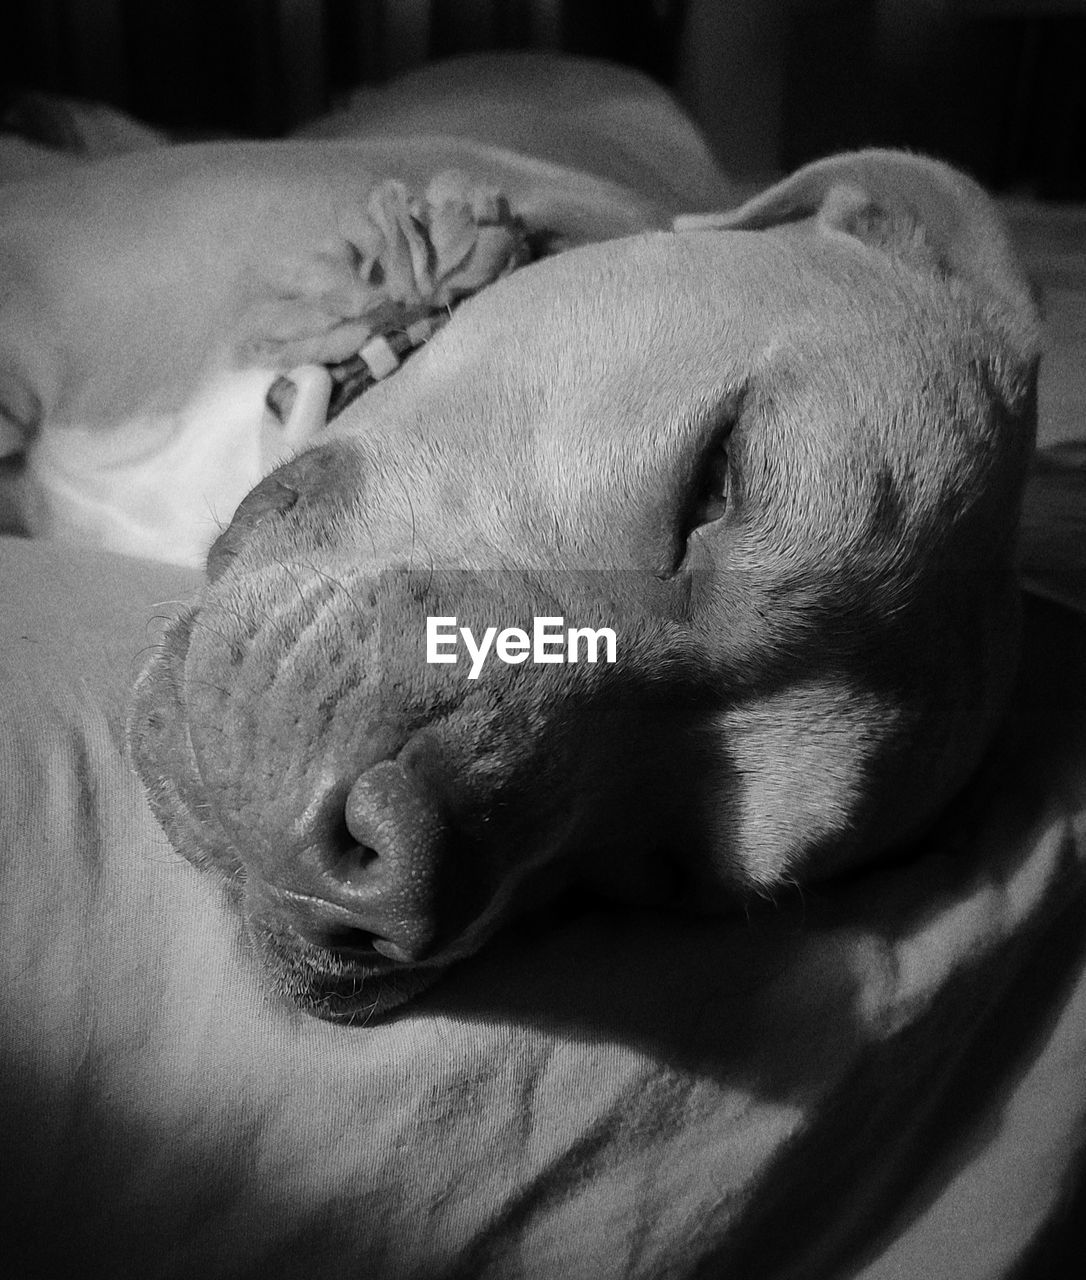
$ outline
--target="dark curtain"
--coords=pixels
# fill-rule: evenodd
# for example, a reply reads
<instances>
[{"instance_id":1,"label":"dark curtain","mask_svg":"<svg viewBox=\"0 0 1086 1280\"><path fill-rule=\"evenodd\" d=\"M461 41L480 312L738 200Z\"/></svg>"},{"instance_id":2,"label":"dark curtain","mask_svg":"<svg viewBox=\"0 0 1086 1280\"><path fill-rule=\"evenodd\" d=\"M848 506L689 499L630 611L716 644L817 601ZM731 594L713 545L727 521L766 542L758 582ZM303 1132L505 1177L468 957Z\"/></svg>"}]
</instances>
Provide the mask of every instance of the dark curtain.
<instances>
[{"instance_id":1,"label":"dark curtain","mask_svg":"<svg viewBox=\"0 0 1086 1280\"><path fill-rule=\"evenodd\" d=\"M355 85L373 82L432 59L476 49L556 48L631 64L677 90L728 170L749 175L792 167L827 152L866 144L906 146L946 157L997 189L1019 189L1050 197L1086 198L1086 0L9 0L0 10L0 52L7 100L28 89L106 101L185 137L229 133L274 137L319 114Z\"/></svg>"},{"instance_id":2,"label":"dark curtain","mask_svg":"<svg viewBox=\"0 0 1086 1280\"><path fill-rule=\"evenodd\" d=\"M557 48L625 61L667 81L683 5L675 0L347 0L8 0L0 25L7 93L30 89L106 101L162 127L190 133L225 131L267 136L279 134L325 110L344 91L429 60L476 49Z\"/></svg>"}]
</instances>

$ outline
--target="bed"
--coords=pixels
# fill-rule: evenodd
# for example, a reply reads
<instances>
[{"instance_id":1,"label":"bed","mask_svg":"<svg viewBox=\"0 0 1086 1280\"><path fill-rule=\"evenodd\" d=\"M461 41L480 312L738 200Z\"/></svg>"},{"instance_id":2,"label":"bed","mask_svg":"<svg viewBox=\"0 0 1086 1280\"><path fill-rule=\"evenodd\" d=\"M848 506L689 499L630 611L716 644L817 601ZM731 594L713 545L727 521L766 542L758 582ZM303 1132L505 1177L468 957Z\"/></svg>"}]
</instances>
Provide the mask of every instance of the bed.
<instances>
[{"instance_id":1,"label":"bed","mask_svg":"<svg viewBox=\"0 0 1086 1280\"><path fill-rule=\"evenodd\" d=\"M579 902L527 919L391 1020L360 1028L325 1024L270 999L212 888L167 845L122 752L124 699L160 619L195 587L195 572L85 548L9 537L0 544L0 852L4 996L0 1035L6 1273L13 1275L410 1278L607 1277L987 1277L1061 1274L1086 1128L1086 213L1017 201L1007 211L1049 311L1040 392L1041 446L1023 528L1026 648L1013 708L982 770L930 834L898 863L809 890L752 916L716 923Z\"/></svg>"}]
</instances>

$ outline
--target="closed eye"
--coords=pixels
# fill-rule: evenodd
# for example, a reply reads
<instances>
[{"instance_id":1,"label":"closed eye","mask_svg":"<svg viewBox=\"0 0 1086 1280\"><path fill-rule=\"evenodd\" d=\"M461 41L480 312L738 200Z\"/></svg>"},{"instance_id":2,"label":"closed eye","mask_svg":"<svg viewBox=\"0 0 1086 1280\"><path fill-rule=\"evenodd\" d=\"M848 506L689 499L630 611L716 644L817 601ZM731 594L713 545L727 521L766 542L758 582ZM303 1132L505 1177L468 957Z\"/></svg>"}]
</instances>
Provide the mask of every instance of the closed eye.
<instances>
[{"instance_id":1,"label":"closed eye","mask_svg":"<svg viewBox=\"0 0 1086 1280\"><path fill-rule=\"evenodd\" d=\"M721 518L728 508L729 490L729 467L728 438L716 442L702 461L699 478L693 493L687 520L687 535L699 526L713 522Z\"/></svg>"},{"instance_id":2,"label":"closed eye","mask_svg":"<svg viewBox=\"0 0 1086 1280\"><path fill-rule=\"evenodd\" d=\"M705 439L695 459L681 506L678 532L680 545L684 548L691 534L698 528L719 520L727 513L731 499L730 442L738 417L738 400L731 400L724 413L718 416L712 430Z\"/></svg>"},{"instance_id":3,"label":"closed eye","mask_svg":"<svg viewBox=\"0 0 1086 1280\"><path fill-rule=\"evenodd\" d=\"M665 492L667 507L665 558L656 575L665 580L682 571L687 560L692 535L699 529L722 520L735 503L736 487L733 440L747 391L746 383L715 403L710 412L689 420L684 440L676 440L678 447Z\"/></svg>"}]
</instances>

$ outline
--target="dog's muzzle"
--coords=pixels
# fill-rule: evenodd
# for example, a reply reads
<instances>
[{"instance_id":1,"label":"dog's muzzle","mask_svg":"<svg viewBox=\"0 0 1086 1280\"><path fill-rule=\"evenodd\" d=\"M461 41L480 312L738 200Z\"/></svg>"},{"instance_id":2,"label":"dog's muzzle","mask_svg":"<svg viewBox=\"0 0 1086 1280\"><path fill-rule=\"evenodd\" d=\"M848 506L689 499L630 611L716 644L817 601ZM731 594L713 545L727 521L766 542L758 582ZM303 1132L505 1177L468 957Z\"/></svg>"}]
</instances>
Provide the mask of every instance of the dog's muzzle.
<instances>
[{"instance_id":1,"label":"dog's muzzle","mask_svg":"<svg viewBox=\"0 0 1086 1280\"><path fill-rule=\"evenodd\" d=\"M218 871L243 920L250 943L284 992L324 1016L350 1019L391 1008L478 947L509 917L548 900L573 881L612 882L623 899L655 901L666 895L663 846L708 830L691 797L688 738L713 710L705 676L709 668L677 621L660 615L660 601L671 601L678 619L689 595L649 574L470 572L360 562L298 536L299 509L316 485L329 512L354 491L335 452L317 450L271 476L249 495L209 556L209 584L195 607L173 624L137 687L129 728L131 751L158 816L176 848L198 866ZM616 627L621 639L615 664L490 664L471 680L466 656L453 665L427 662L427 618L436 616L531 630L540 602L581 625Z\"/></svg>"}]
</instances>

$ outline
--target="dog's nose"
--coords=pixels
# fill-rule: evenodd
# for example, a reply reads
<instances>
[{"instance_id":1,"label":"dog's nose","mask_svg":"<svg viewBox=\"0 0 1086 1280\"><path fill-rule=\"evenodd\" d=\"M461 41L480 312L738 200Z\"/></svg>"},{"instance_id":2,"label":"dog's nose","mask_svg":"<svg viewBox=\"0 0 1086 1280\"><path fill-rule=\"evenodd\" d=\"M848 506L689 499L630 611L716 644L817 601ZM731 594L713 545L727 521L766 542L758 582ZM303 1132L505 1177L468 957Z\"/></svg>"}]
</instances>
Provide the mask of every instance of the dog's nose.
<instances>
[{"instance_id":1,"label":"dog's nose","mask_svg":"<svg viewBox=\"0 0 1086 1280\"><path fill-rule=\"evenodd\" d=\"M311 941L344 952L369 949L401 963L415 963L428 958L463 921L464 897L457 889L450 861L455 841L453 832L437 801L396 761L384 761L365 770L351 786L343 810L343 840L322 842L317 846L320 904L311 899L297 929Z\"/></svg>"},{"instance_id":2,"label":"dog's nose","mask_svg":"<svg viewBox=\"0 0 1086 1280\"><path fill-rule=\"evenodd\" d=\"M422 959L436 940L438 907L437 891L447 834L446 826L435 804L407 779L399 763L385 761L370 768L357 779L348 796L345 812L346 827L362 849L372 850L373 856L361 869L363 903L359 902L367 929L375 935L375 949L392 958L409 961Z\"/></svg>"}]
</instances>

